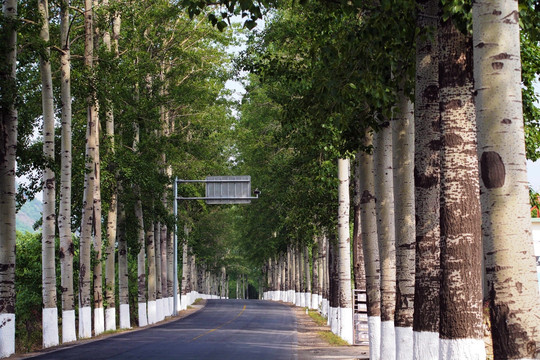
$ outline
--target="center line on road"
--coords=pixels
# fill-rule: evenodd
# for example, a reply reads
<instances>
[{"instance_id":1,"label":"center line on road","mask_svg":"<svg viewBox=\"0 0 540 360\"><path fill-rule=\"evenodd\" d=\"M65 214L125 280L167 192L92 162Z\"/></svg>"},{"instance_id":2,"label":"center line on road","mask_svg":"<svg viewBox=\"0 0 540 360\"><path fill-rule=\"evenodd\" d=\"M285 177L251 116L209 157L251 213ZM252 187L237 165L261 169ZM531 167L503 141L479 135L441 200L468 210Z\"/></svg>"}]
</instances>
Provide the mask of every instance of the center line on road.
<instances>
[{"instance_id":1,"label":"center line on road","mask_svg":"<svg viewBox=\"0 0 540 360\"><path fill-rule=\"evenodd\" d=\"M246 305L244 305L242 310L232 319L223 324L200 335L196 337L189 341L194 341L200 338L221 328L230 323L239 317L243 313L246 308Z\"/></svg>"}]
</instances>

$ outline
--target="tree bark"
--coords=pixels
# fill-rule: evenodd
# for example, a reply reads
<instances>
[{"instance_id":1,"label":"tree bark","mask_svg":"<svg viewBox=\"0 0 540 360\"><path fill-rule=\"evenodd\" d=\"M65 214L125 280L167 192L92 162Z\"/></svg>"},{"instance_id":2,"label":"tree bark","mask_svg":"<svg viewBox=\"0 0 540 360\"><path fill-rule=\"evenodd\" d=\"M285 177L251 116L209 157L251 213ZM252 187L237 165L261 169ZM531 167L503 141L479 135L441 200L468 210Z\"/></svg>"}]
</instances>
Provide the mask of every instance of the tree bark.
<instances>
[{"instance_id":1,"label":"tree bark","mask_svg":"<svg viewBox=\"0 0 540 360\"><path fill-rule=\"evenodd\" d=\"M311 309L319 309L319 296L320 290L319 285L320 279L319 270L320 272L319 249L320 237L316 236L314 239L314 244L312 248L312 262L313 266L312 277L312 288Z\"/></svg>"},{"instance_id":2,"label":"tree bark","mask_svg":"<svg viewBox=\"0 0 540 360\"><path fill-rule=\"evenodd\" d=\"M377 227L379 255L381 270L381 359L395 359L395 330L394 326L396 299L396 261L395 238L392 159L392 131L390 125L386 122L375 136L374 147L375 176L377 180L375 184L376 208L378 216Z\"/></svg>"},{"instance_id":3,"label":"tree bark","mask_svg":"<svg viewBox=\"0 0 540 360\"><path fill-rule=\"evenodd\" d=\"M91 83L88 88L89 93L87 97L87 119L86 138L85 161L85 175L81 227L79 262L80 262L79 277L79 338L87 338L91 337L91 305L90 294L91 252L92 234L95 229L95 220L94 205L96 172L94 161L97 149L96 144L96 134L98 130L98 124L97 111L92 90ZM85 41L84 62L85 66L90 73L93 72L93 19L92 0L85 0L84 27L85 25Z\"/></svg>"},{"instance_id":4,"label":"tree bark","mask_svg":"<svg viewBox=\"0 0 540 360\"><path fill-rule=\"evenodd\" d=\"M380 359L381 302L380 287L380 272L379 251L377 231L376 205L375 188L374 160L372 154L364 151L359 153L359 164L361 197L360 201L361 219L362 243L364 253L366 281L367 308L370 349L370 359L376 360ZM369 149L372 145L372 133L366 133L363 146Z\"/></svg>"},{"instance_id":5,"label":"tree bark","mask_svg":"<svg viewBox=\"0 0 540 360\"><path fill-rule=\"evenodd\" d=\"M0 357L7 357L15 352L15 300L16 226L15 173L18 115L16 107L16 86L17 32L16 28L17 12L17 0L4 0L3 5L3 14L5 26L0 34L0 38L6 46L7 52L0 55L2 63L0 70L0 80L2 84L0 91L2 102L0 106L0 251L0 322L4 324L0 329Z\"/></svg>"},{"instance_id":6,"label":"tree bark","mask_svg":"<svg viewBox=\"0 0 540 360\"><path fill-rule=\"evenodd\" d=\"M521 77L520 40L518 16L519 11L517 2L497 0L489 2L483 1L473 3L473 25L474 73L476 101L476 118L478 129L478 157L480 161L480 191L481 195L484 254L487 287L483 297L489 301L491 324L495 359L515 359L536 358L540 353L540 299L538 295L538 279L535 273L536 266L532 238L523 120L521 92Z\"/></svg>"},{"instance_id":7,"label":"tree bark","mask_svg":"<svg viewBox=\"0 0 540 360\"><path fill-rule=\"evenodd\" d=\"M449 20L442 23L439 33L439 79L442 139L441 178L441 266L440 341L439 356L440 360L453 359L485 359L485 351L483 339L483 328L481 252L481 217L479 195L478 163L477 158L475 112L473 96L472 51L471 38L464 35Z\"/></svg>"},{"instance_id":8,"label":"tree bark","mask_svg":"<svg viewBox=\"0 0 540 360\"><path fill-rule=\"evenodd\" d=\"M338 305L339 311L339 336L350 344L353 344L353 309L351 285L351 257L350 250L351 246L350 239L350 226L349 222L350 214L350 196L349 191L350 163L350 159L338 159L338 179L339 181L338 194L339 205L338 210L338 243L339 261L338 265L339 287Z\"/></svg>"},{"instance_id":9,"label":"tree bark","mask_svg":"<svg viewBox=\"0 0 540 360\"><path fill-rule=\"evenodd\" d=\"M127 252L128 250L125 229L125 211L123 203L119 201L118 206L118 222L117 226L118 228L117 232L118 246L118 280L119 296L120 316L119 329L131 328L129 305L129 285L128 278L129 280ZM122 186L119 184L119 193L121 193Z\"/></svg>"},{"instance_id":10,"label":"tree bark","mask_svg":"<svg viewBox=\"0 0 540 360\"><path fill-rule=\"evenodd\" d=\"M366 279L364 257L364 253L362 245L361 209L362 188L361 187L361 165L360 161L362 156L360 151L355 156L354 167L353 200L353 222L353 264L354 286L355 290L366 291Z\"/></svg>"},{"instance_id":11,"label":"tree bark","mask_svg":"<svg viewBox=\"0 0 540 360\"><path fill-rule=\"evenodd\" d=\"M118 211L117 197L118 197L117 180L112 184L111 194L107 215L107 237L105 251L105 296L107 307L105 317L105 330L111 331L116 329L115 278L115 251ZM105 116L106 118L106 135L109 145L107 150L113 159L115 152L115 126L113 105L111 99L107 99ZM114 52L115 56L119 57L118 46L118 39L120 30L118 17L113 18L113 34L112 36L115 40L115 47L113 50L111 39L111 34L108 28L104 28L103 38L103 42L108 52ZM102 0L102 5L106 13L110 12L109 4L109 0ZM118 172L115 170L113 176L118 180ZM106 23L110 21L109 15L106 15Z\"/></svg>"},{"instance_id":12,"label":"tree bark","mask_svg":"<svg viewBox=\"0 0 540 360\"><path fill-rule=\"evenodd\" d=\"M413 358L413 327L415 263L415 210L414 187L414 117L413 106L404 93L400 90L398 102L398 116L392 121L393 165L394 183L400 186L394 186L396 259L396 309L395 320L396 342L396 359L401 360L409 360Z\"/></svg>"},{"instance_id":13,"label":"tree bark","mask_svg":"<svg viewBox=\"0 0 540 360\"><path fill-rule=\"evenodd\" d=\"M61 117L62 128L61 141L61 173L60 200L58 222L58 226L60 241L60 247L59 252L61 271L62 323L62 343L76 341L73 277L73 267L74 247L71 228L71 189L72 167L72 110L71 87L71 71L69 29L70 24L69 1L65 0L60 3L60 60L61 106L62 110Z\"/></svg>"},{"instance_id":14,"label":"tree bark","mask_svg":"<svg viewBox=\"0 0 540 360\"><path fill-rule=\"evenodd\" d=\"M164 319L163 303L162 288L162 281L161 258L161 233L160 228L161 226L159 222L154 222L154 236L155 258L156 284L156 318L158 322Z\"/></svg>"},{"instance_id":15,"label":"tree bark","mask_svg":"<svg viewBox=\"0 0 540 360\"><path fill-rule=\"evenodd\" d=\"M304 261L305 283L305 306L309 308L311 308L311 276L310 272L309 251L307 243L304 247L303 251L304 255Z\"/></svg>"},{"instance_id":16,"label":"tree bark","mask_svg":"<svg viewBox=\"0 0 540 360\"><path fill-rule=\"evenodd\" d=\"M47 165L43 172L43 181L42 185L43 197L42 230L42 284L43 306L42 312L43 332L43 348L59 345L58 327L58 317L56 303L55 226L56 215L55 206L55 172ZM50 48L46 47L43 51L44 55L40 56L40 68L42 88L43 132L43 154L45 159L52 164L55 156L54 149L54 110L52 76L50 57ZM49 41L49 12L47 0L38 0L38 7L39 13L42 19L42 26L40 32L40 38L46 45Z\"/></svg>"},{"instance_id":17,"label":"tree bark","mask_svg":"<svg viewBox=\"0 0 540 360\"><path fill-rule=\"evenodd\" d=\"M169 316L172 314L172 310L170 307L170 303L168 289L168 261L167 257L168 253L167 244L168 244L167 237L167 227L165 224L161 224L160 229L160 234L161 266L161 287L162 296L163 300L164 316Z\"/></svg>"},{"instance_id":18,"label":"tree bark","mask_svg":"<svg viewBox=\"0 0 540 360\"><path fill-rule=\"evenodd\" d=\"M137 219L137 242L139 249L137 260L138 305L139 328L148 325L147 304L146 266L145 235L142 203L140 199L140 191L138 185L135 185L135 193L137 197L135 204L135 215Z\"/></svg>"},{"instance_id":19,"label":"tree bark","mask_svg":"<svg viewBox=\"0 0 540 360\"><path fill-rule=\"evenodd\" d=\"M415 284L413 327L413 351L414 359L439 360L439 307L440 271L440 228L439 224L440 202L440 155L441 143L439 101L438 53L437 36L424 37L425 32L437 32L438 22L439 2L435 0L419 3L417 23L420 33L417 37L416 60L415 121L415 160L414 177L415 181L416 245Z\"/></svg>"},{"instance_id":20,"label":"tree bark","mask_svg":"<svg viewBox=\"0 0 540 360\"><path fill-rule=\"evenodd\" d=\"M147 277L148 285L148 324L153 324L158 321L157 317L156 300L157 279L156 274L156 253L155 249L154 232L154 224L150 223L147 228L146 233L146 242L148 265L148 279Z\"/></svg>"}]
</instances>

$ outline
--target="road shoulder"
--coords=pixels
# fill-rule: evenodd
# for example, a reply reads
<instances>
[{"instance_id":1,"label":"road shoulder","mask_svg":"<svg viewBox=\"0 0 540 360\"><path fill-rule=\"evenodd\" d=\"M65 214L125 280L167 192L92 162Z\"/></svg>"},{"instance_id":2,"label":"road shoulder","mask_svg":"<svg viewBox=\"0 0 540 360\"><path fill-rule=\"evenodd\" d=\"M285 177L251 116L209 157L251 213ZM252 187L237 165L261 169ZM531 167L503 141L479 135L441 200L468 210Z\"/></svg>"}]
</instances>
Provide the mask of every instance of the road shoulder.
<instances>
[{"instance_id":1,"label":"road shoulder","mask_svg":"<svg viewBox=\"0 0 540 360\"><path fill-rule=\"evenodd\" d=\"M348 345L340 346L331 345L320 336L318 332L331 330L329 326L320 326L307 314L305 308L298 307L291 304L286 304L290 306L297 319L298 355L298 360L319 359L369 359L369 350L367 346L352 346Z\"/></svg>"}]
</instances>

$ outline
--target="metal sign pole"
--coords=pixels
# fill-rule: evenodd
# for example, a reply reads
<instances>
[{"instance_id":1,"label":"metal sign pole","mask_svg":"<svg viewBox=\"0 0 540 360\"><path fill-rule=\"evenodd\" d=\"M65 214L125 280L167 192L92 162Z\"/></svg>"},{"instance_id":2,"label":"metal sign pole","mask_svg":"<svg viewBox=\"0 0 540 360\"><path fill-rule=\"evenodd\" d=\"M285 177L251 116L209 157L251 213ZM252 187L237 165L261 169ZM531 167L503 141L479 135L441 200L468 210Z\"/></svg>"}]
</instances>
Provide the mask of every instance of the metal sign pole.
<instances>
[{"instance_id":1,"label":"metal sign pole","mask_svg":"<svg viewBox=\"0 0 540 360\"><path fill-rule=\"evenodd\" d=\"M177 235L178 231L177 216L178 209L177 208L177 180L179 179L175 178L174 187L174 206L173 204L174 212L174 219L175 223L174 228L174 243L173 247L174 255L174 267L173 271L174 275L173 280L173 314L174 316L178 315L178 303L177 299L178 295L178 263L177 252L178 254L177 247L177 239L178 239Z\"/></svg>"}]
</instances>

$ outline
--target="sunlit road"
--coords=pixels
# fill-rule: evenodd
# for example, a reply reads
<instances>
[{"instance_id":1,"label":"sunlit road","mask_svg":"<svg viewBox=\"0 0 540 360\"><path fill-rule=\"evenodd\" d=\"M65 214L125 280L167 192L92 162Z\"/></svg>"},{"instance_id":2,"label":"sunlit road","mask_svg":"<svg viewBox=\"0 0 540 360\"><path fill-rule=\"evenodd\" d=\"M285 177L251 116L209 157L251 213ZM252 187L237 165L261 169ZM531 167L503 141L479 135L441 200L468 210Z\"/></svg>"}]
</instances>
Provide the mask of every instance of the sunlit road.
<instances>
[{"instance_id":1,"label":"sunlit road","mask_svg":"<svg viewBox=\"0 0 540 360\"><path fill-rule=\"evenodd\" d=\"M290 308L284 305L268 301L248 300L208 300L207 306L189 317L144 330L123 334L38 356L32 359L194 359L296 359L296 318Z\"/></svg>"}]
</instances>

